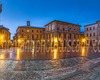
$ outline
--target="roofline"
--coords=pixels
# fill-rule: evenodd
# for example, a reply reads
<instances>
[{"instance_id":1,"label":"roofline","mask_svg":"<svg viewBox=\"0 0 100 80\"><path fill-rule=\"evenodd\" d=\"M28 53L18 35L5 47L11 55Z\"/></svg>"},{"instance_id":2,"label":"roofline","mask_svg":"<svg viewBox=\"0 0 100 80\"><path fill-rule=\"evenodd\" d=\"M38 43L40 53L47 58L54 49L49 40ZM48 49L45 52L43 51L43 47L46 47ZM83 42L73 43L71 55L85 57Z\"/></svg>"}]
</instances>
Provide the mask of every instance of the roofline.
<instances>
[{"instance_id":1,"label":"roofline","mask_svg":"<svg viewBox=\"0 0 100 80\"><path fill-rule=\"evenodd\" d=\"M9 31L10 30L2 25L0 25L0 27Z\"/></svg>"},{"instance_id":2,"label":"roofline","mask_svg":"<svg viewBox=\"0 0 100 80\"><path fill-rule=\"evenodd\" d=\"M68 22L58 20L54 20L45 25L46 26L54 22L60 22L70 24L78 26L81 26L77 24L75 24Z\"/></svg>"},{"instance_id":3,"label":"roofline","mask_svg":"<svg viewBox=\"0 0 100 80\"><path fill-rule=\"evenodd\" d=\"M16 31L20 28L34 28L41 29L45 29L45 28L33 26L18 26L17 30L15 31L18 32Z\"/></svg>"},{"instance_id":4,"label":"roofline","mask_svg":"<svg viewBox=\"0 0 100 80\"><path fill-rule=\"evenodd\" d=\"M91 24L86 25L83 27L92 26L90 25L95 25L97 23L93 23Z\"/></svg>"}]
</instances>

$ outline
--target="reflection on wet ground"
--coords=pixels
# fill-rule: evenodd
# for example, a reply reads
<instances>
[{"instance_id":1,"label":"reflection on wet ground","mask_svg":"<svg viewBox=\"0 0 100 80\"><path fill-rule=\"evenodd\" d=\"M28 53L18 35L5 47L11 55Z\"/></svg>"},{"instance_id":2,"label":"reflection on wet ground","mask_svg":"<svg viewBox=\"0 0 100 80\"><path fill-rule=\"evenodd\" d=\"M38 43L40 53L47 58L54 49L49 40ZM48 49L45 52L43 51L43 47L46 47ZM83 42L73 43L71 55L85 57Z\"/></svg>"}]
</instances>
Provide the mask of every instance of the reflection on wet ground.
<instances>
[{"instance_id":1,"label":"reflection on wet ground","mask_svg":"<svg viewBox=\"0 0 100 80\"><path fill-rule=\"evenodd\" d=\"M82 71L83 70L89 70L88 68L89 66L93 64L97 64L98 60L100 63L100 59L99 58L94 60L91 60L91 61L85 57L78 57L80 56L84 56L86 55L85 51L86 52L84 48L82 48L81 53L70 53L72 52L67 53L63 52L64 53L59 53L55 48L54 52L50 53L30 52L22 52L21 49L14 50L6 52L3 52L0 56L0 66L1 64L0 69L0 80L2 79L3 80L49 80L47 79L52 80L56 80L54 79L61 80L61 79L68 80L80 80L79 78L83 78L87 75L90 75L90 73L87 74L88 71ZM83 73L86 72L85 76L83 76ZM80 54L81 55L76 55L76 54ZM61 58L65 58L66 59L61 59ZM70 79L68 79L69 77L70 75ZM80 71L81 71L83 72L81 73ZM86 62L86 66L85 64ZM90 70L89 72L91 72ZM81 77L79 76L81 75ZM37 60L34 60L35 59ZM48 60L45 60L46 59ZM87 65L88 63L88 66Z\"/></svg>"},{"instance_id":2,"label":"reflection on wet ground","mask_svg":"<svg viewBox=\"0 0 100 80\"><path fill-rule=\"evenodd\" d=\"M78 52L75 53L75 52L70 53L72 52L67 53L69 52L66 53L64 52L62 53L57 51L59 50L54 49L54 51L52 53L46 52L47 53L43 52L31 52L33 51L29 52L30 51L26 52L28 51L24 52L20 49L18 48L17 50L13 50L10 52L6 52L0 55L0 59L7 59L20 60L30 60L39 59L39 60L43 59L41 60L46 59L59 59L63 58L74 57L85 56L84 52L85 54L85 50L83 48L82 50L82 54L81 54Z\"/></svg>"}]
</instances>

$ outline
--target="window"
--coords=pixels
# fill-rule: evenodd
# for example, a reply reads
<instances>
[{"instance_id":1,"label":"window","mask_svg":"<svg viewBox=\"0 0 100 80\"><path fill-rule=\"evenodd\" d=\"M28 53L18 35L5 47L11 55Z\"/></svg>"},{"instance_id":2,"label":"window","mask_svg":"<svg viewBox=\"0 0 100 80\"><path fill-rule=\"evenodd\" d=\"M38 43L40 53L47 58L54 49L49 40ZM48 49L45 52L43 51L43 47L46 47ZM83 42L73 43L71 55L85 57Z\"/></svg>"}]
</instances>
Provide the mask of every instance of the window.
<instances>
[{"instance_id":1,"label":"window","mask_svg":"<svg viewBox=\"0 0 100 80\"><path fill-rule=\"evenodd\" d=\"M95 40L92 41L95 43Z\"/></svg>"},{"instance_id":2,"label":"window","mask_svg":"<svg viewBox=\"0 0 100 80\"><path fill-rule=\"evenodd\" d=\"M68 39L71 39L71 34L69 34Z\"/></svg>"},{"instance_id":3,"label":"window","mask_svg":"<svg viewBox=\"0 0 100 80\"><path fill-rule=\"evenodd\" d=\"M59 27L57 27L57 30L59 30Z\"/></svg>"},{"instance_id":4,"label":"window","mask_svg":"<svg viewBox=\"0 0 100 80\"><path fill-rule=\"evenodd\" d=\"M62 42L64 43L63 47L66 47L66 41Z\"/></svg>"},{"instance_id":5,"label":"window","mask_svg":"<svg viewBox=\"0 0 100 80\"><path fill-rule=\"evenodd\" d=\"M88 37L88 33L86 36Z\"/></svg>"},{"instance_id":6,"label":"window","mask_svg":"<svg viewBox=\"0 0 100 80\"><path fill-rule=\"evenodd\" d=\"M34 30L31 31L34 32Z\"/></svg>"},{"instance_id":7,"label":"window","mask_svg":"<svg viewBox=\"0 0 100 80\"><path fill-rule=\"evenodd\" d=\"M32 39L34 39L34 35L32 35Z\"/></svg>"},{"instance_id":8,"label":"window","mask_svg":"<svg viewBox=\"0 0 100 80\"><path fill-rule=\"evenodd\" d=\"M48 26L46 26L46 31L48 31Z\"/></svg>"},{"instance_id":9,"label":"window","mask_svg":"<svg viewBox=\"0 0 100 80\"><path fill-rule=\"evenodd\" d=\"M95 36L95 33L93 33L93 36Z\"/></svg>"},{"instance_id":10,"label":"window","mask_svg":"<svg viewBox=\"0 0 100 80\"><path fill-rule=\"evenodd\" d=\"M37 37L38 39L38 34Z\"/></svg>"},{"instance_id":11,"label":"window","mask_svg":"<svg viewBox=\"0 0 100 80\"><path fill-rule=\"evenodd\" d=\"M90 32L90 38L92 36Z\"/></svg>"},{"instance_id":12,"label":"window","mask_svg":"<svg viewBox=\"0 0 100 80\"><path fill-rule=\"evenodd\" d=\"M74 36L74 39L76 39L76 35L72 35Z\"/></svg>"},{"instance_id":13,"label":"window","mask_svg":"<svg viewBox=\"0 0 100 80\"><path fill-rule=\"evenodd\" d=\"M95 30L95 27L92 28Z\"/></svg>"},{"instance_id":14,"label":"window","mask_svg":"<svg viewBox=\"0 0 100 80\"><path fill-rule=\"evenodd\" d=\"M56 29L55 28L55 25L52 25L52 30Z\"/></svg>"},{"instance_id":15,"label":"window","mask_svg":"<svg viewBox=\"0 0 100 80\"><path fill-rule=\"evenodd\" d=\"M64 38L66 38L66 34L64 34Z\"/></svg>"},{"instance_id":16,"label":"window","mask_svg":"<svg viewBox=\"0 0 100 80\"><path fill-rule=\"evenodd\" d=\"M63 32L65 30L63 27Z\"/></svg>"},{"instance_id":17,"label":"window","mask_svg":"<svg viewBox=\"0 0 100 80\"><path fill-rule=\"evenodd\" d=\"M90 29L91 31L91 26Z\"/></svg>"},{"instance_id":18,"label":"window","mask_svg":"<svg viewBox=\"0 0 100 80\"><path fill-rule=\"evenodd\" d=\"M23 30L22 31L23 33Z\"/></svg>"},{"instance_id":19,"label":"window","mask_svg":"<svg viewBox=\"0 0 100 80\"><path fill-rule=\"evenodd\" d=\"M22 37L23 39L23 34Z\"/></svg>"},{"instance_id":20,"label":"window","mask_svg":"<svg viewBox=\"0 0 100 80\"><path fill-rule=\"evenodd\" d=\"M26 31L29 32L29 30Z\"/></svg>"},{"instance_id":21,"label":"window","mask_svg":"<svg viewBox=\"0 0 100 80\"><path fill-rule=\"evenodd\" d=\"M88 27L86 30L88 31Z\"/></svg>"},{"instance_id":22,"label":"window","mask_svg":"<svg viewBox=\"0 0 100 80\"><path fill-rule=\"evenodd\" d=\"M51 30L51 26L49 26L49 32Z\"/></svg>"},{"instance_id":23,"label":"window","mask_svg":"<svg viewBox=\"0 0 100 80\"><path fill-rule=\"evenodd\" d=\"M68 29L71 30L71 28Z\"/></svg>"},{"instance_id":24,"label":"window","mask_svg":"<svg viewBox=\"0 0 100 80\"><path fill-rule=\"evenodd\" d=\"M26 37L29 39L29 36Z\"/></svg>"},{"instance_id":25,"label":"window","mask_svg":"<svg viewBox=\"0 0 100 80\"><path fill-rule=\"evenodd\" d=\"M87 40L87 45L89 42L89 40Z\"/></svg>"}]
</instances>

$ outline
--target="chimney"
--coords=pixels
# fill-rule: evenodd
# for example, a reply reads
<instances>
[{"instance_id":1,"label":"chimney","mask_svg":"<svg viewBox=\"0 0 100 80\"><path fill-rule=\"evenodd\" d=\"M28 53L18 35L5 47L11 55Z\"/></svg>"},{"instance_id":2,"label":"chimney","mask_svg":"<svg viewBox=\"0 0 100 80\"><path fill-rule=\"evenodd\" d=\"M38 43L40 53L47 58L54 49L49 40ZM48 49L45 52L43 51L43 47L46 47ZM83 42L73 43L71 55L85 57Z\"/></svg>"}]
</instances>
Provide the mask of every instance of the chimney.
<instances>
[{"instance_id":1,"label":"chimney","mask_svg":"<svg viewBox=\"0 0 100 80\"><path fill-rule=\"evenodd\" d=\"M30 26L30 21L27 21L27 26Z\"/></svg>"}]
</instances>

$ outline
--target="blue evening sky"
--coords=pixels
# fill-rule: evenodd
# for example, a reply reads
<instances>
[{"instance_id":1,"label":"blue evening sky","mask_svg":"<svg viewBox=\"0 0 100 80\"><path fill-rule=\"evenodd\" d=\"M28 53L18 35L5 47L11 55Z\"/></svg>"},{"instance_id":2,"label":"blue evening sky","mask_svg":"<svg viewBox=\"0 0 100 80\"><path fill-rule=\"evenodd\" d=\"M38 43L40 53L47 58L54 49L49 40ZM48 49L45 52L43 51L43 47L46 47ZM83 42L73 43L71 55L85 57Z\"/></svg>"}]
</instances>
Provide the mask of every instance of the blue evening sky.
<instances>
[{"instance_id":1,"label":"blue evening sky","mask_svg":"<svg viewBox=\"0 0 100 80\"><path fill-rule=\"evenodd\" d=\"M78 24L79 24L83 27L81 27L81 31L84 31L84 25L85 25L89 24L94 23L98 20L100 20L100 0L0 0L2 2L3 6L3 10L1 16L1 22L0 24L3 24L4 26L9 28L12 35L13 37L14 35L16 30L19 25L26 25L26 21L29 20L31 21L31 25L33 26L44 27L44 25L53 20L60 20L73 23Z\"/></svg>"}]
</instances>

